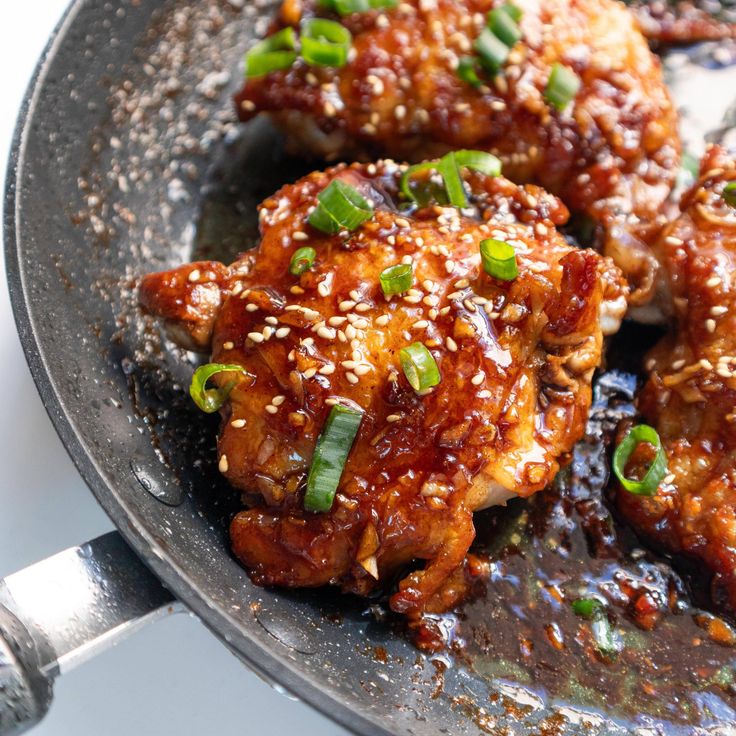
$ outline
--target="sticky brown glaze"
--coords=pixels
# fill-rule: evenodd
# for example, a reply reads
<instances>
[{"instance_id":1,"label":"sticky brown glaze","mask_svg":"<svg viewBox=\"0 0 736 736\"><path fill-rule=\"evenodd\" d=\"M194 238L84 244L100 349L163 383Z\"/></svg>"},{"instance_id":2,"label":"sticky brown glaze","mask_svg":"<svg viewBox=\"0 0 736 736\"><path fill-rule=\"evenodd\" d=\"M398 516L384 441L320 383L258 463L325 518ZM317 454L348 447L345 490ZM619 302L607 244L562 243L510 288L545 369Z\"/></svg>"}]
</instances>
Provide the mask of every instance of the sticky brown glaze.
<instances>
[{"instance_id":1,"label":"sticky brown glaze","mask_svg":"<svg viewBox=\"0 0 736 736\"><path fill-rule=\"evenodd\" d=\"M667 2L635 2L627 3L637 17L643 33L651 41L664 44L692 43L702 41L736 38L736 24L719 18L719 3L714 3L707 8L701 7L696 3L679 1L675 3ZM728 7L724 2L720 9Z\"/></svg>"},{"instance_id":2,"label":"sticky brown glaze","mask_svg":"<svg viewBox=\"0 0 736 736\"><path fill-rule=\"evenodd\" d=\"M710 148L701 166L700 179L682 199L682 215L668 226L658 244L659 255L665 267L676 310L676 331L653 349L646 364L650 376L638 400L642 418L657 429L667 452L669 471L654 497L638 497L621 490L617 491L618 506L632 525L644 535L669 551L686 553L698 559L713 573L717 599L724 591L731 608L736 611L736 210L723 201L721 193L726 182L736 180L736 163L721 148ZM629 462L632 473L638 471L637 464L648 459L645 448Z\"/></svg>"},{"instance_id":3,"label":"sticky brown glaze","mask_svg":"<svg viewBox=\"0 0 736 736\"><path fill-rule=\"evenodd\" d=\"M231 528L233 550L258 584L293 586L341 585L344 590L365 594L379 585L390 585L403 567L419 559L425 566L403 578L390 602L395 610L408 613L446 610L460 598L474 569L465 559L474 535L472 511L519 495L526 496L546 487L583 431L591 398L590 380L601 359L603 332L615 331L626 307L626 290L619 269L593 251L572 249L555 228L567 220L565 205L536 186L518 187L506 179L469 175L474 207L463 211L435 206L408 213L395 208L402 166L384 162L317 172L277 192L260 206L262 241L256 252L237 262L221 285L223 302L213 326L212 361L241 364L248 373L229 395L218 443L220 470L243 493L249 508L235 516ZM330 513L316 514L303 511L303 491L316 440L334 403L359 407L365 414ZM377 205L374 217L352 234L324 235L306 223L318 195L334 177L352 184ZM402 373L398 351L417 340L430 348L443 378L435 389L417 396ZM512 242L518 253L519 277L509 283L490 278L480 267L479 240L492 236ZM378 281L381 270L403 261L413 263L414 287L401 297L385 298ZM313 268L297 278L287 272L292 253L307 244L318 252ZM148 275L142 285L150 309L159 283L168 289L171 273ZM201 264L199 270L204 279L210 267Z\"/></svg>"},{"instance_id":4,"label":"sticky brown glaze","mask_svg":"<svg viewBox=\"0 0 736 736\"><path fill-rule=\"evenodd\" d=\"M243 121L265 111L286 129L297 151L330 157L381 154L412 162L434 157L452 149L471 148L491 151L503 160L504 174L516 182L534 182L559 195L571 210L586 214L603 226L602 241L635 288L635 303L646 301L650 294L657 265L646 247L638 224L655 222L675 182L680 156L676 111L664 84L659 61L651 52L632 15L622 4L608 0L552 0L520 2L523 38L514 48L502 72L478 90L457 78L457 60L470 52L494 3L489 0L439 0L432 2L409 1L390 11L355 14L340 20L354 34L352 60L342 69L311 67L300 60L289 70L247 81L235 101ZM583 84L572 105L559 113L542 96L554 64L560 62L575 70ZM313 2L285 1L276 27L295 25L315 13L325 15Z\"/></svg>"}]
</instances>

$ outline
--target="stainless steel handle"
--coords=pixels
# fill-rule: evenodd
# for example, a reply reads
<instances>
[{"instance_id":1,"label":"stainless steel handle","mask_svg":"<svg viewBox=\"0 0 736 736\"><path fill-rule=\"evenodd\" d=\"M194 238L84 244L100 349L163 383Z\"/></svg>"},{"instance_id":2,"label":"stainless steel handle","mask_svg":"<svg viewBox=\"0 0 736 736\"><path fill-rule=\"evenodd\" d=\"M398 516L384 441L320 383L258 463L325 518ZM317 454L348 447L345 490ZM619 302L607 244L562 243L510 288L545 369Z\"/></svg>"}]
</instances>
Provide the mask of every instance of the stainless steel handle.
<instances>
[{"instance_id":1,"label":"stainless steel handle","mask_svg":"<svg viewBox=\"0 0 736 736\"><path fill-rule=\"evenodd\" d=\"M0 736L22 733L44 717L52 700L53 681L58 676L146 624L183 608L140 561L117 532L111 532L81 546L69 549L31 566L0 581Z\"/></svg>"}]
</instances>

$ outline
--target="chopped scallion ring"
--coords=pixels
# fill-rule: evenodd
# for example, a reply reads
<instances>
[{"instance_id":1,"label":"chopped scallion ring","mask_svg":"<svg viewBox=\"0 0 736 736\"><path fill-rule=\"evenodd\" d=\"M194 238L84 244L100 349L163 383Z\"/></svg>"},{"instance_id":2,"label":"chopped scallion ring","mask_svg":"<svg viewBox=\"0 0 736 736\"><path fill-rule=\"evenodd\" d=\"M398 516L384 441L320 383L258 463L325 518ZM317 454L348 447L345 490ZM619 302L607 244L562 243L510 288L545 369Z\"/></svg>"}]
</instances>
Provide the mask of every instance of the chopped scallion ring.
<instances>
[{"instance_id":1,"label":"chopped scallion ring","mask_svg":"<svg viewBox=\"0 0 736 736\"><path fill-rule=\"evenodd\" d=\"M302 23L300 36L301 44L301 54L306 62L313 65L337 67L341 67L346 64L352 41L351 33L342 25L335 21L318 18L309 18Z\"/></svg>"},{"instance_id":2,"label":"chopped scallion ring","mask_svg":"<svg viewBox=\"0 0 736 736\"><path fill-rule=\"evenodd\" d=\"M517 24L520 21L523 15L523 11L518 7L510 3L505 3L500 9L507 13Z\"/></svg>"},{"instance_id":3,"label":"chopped scallion ring","mask_svg":"<svg viewBox=\"0 0 736 736\"><path fill-rule=\"evenodd\" d=\"M413 279L413 268L411 264L399 264L387 268L382 271L379 278L384 295L389 296L406 292L411 287Z\"/></svg>"},{"instance_id":4,"label":"chopped scallion ring","mask_svg":"<svg viewBox=\"0 0 736 736\"><path fill-rule=\"evenodd\" d=\"M450 204L455 207L462 208L469 206L458 164L454 153L448 153L440 159L437 169L443 179L445 188Z\"/></svg>"},{"instance_id":5,"label":"chopped scallion ring","mask_svg":"<svg viewBox=\"0 0 736 736\"><path fill-rule=\"evenodd\" d=\"M335 179L317 196L318 205L308 218L308 222L317 229L328 234L334 234L344 229L349 231L353 231L373 216L374 210L373 205L360 194L357 189L339 179Z\"/></svg>"},{"instance_id":6,"label":"chopped scallion ring","mask_svg":"<svg viewBox=\"0 0 736 736\"><path fill-rule=\"evenodd\" d=\"M616 449L613 456L613 470L623 488L629 492L636 495L651 496L656 494L659 485L667 473L667 459L656 429L644 424L633 426ZM655 447L655 456L642 480L631 479L626 476L626 466L632 454L640 443L647 443Z\"/></svg>"},{"instance_id":7,"label":"chopped scallion ring","mask_svg":"<svg viewBox=\"0 0 736 736\"><path fill-rule=\"evenodd\" d=\"M580 598L573 601L571 605L574 613L579 616L590 619L594 616L596 612L602 610L603 606L599 600L594 598Z\"/></svg>"},{"instance_id":8,"label":"chopped scallion ring","mask_svg":"<svg viewBox=\"0 0 736 736\"><path fill-rule=\"evenodd\" d=\"M564 110L574 98L579 90L581 85L581 81L577 74L570 68L559 63L555 63L552 68L544 93L544 98L559 111Z\"/></svg>"},{"instance_id":9,"label":"chopped scallion ring","mask_svg":"<svg viewBox=\"0 0 736 736\"><path fill-rule=\"evenodd\" d=\"M441 379L439 369L434 358L428 349L421 342L416 342L400 350L400 360L403 371L411 387L417 392L423 391L439 384Z\"/></svg>"},{"instance_id":10,"label":"chopped scallion ring","mask_svg":"<svg viewBox=\"0 0 736 736\"><path fill-rule=\"evenodd\" d=\"M355 13L361 13L376 9L389 9L398 6L398 0L321 0L320 5L325 8L333 11L342 16L349 15Z\"/></svg>"},{"instance_id":11,"label":"chopped scallion ring","mask_svg":"<svg viewBox=\"0 0 736 736\"><path fill-rule=\"evenodd\" d=\"M522 37L522 33L517 23L510 15L505 8L495 8L488 13L487 22L487 26L497 38L509 47L513 47Z\"/></svg>"},{"instance_id":12,"label":"chopped scallion ring","mask_svg":"<svg viewBox=\"0 0 736 736\"><path fill-rule=\"evenodd\" d=\"M245 56L245 72L247 79L266 75L271 72L289 68L296 59L296 36L293 28L287 27L257 43Z\"/></svg>"},{"instance_id":13,"label":"chopped scallion ring","mask_svg":"<svg viewBox=\"0 0 736 736\"><path fill-rule=\"evenodd\" d=\"M480 35L476 40L474 47L479 56L481 64L492 74L496 74L501 69L509 54L510 50L508 46L502 41L488 28L484 28Z\"/></svg>"},{"instance_id":14,"label":"chopped scallion ring","mask_svg":"<svg viewBox=\"0 0 736 736\"><path fill-rule=\"evenodd\" d=\"M417 174L426 171L433 170L438 171L438 161L429 161L423 163L412 165L406 170L402 176L400 184L401 191L407 199L416 202L420 202L420 200L415 192L411 189L410 184L411 179Z\"/></svg>"},{"instance_id":15,"label":"chopped scallion ring","mask_svg":"<svg viewBox=\"0 0 736 736\"><path fill-rule=\"evenodd\" d=\"M289 266L289 272L291 275L298 276L310 269L313 264L316 257L316 252L314 248L308 246L297 248L292 257Z\"/></svg>"},{"instance_id":16,"label":"chopped scallion ring","mask_svg":"<svg viewBox=\"0 0 736 736\"><path fill-rule=\"evenodd\" d=\"M575 614L591 621L591 631L597 649L607 657L613 657L621 651L622 643L610 622L604 604L594 598L582 598L572 601L572 608Z\"/></svg>"},{"instance_id":17,"label":"chopped scallion ring","mask_svg":"<svg viewBox=\"0 0 736 736\"><path fill-rule=\"evenodd\" d=\"M213 413L219 410L238 381L234 379L229 381L222 387L207 389L206 385L209 379L220 372L235 372L248 375L242 366L235 364L208 363L196 369L191 380L189 391L191 397L200 409L207 413Z\"/></svg>"},{"instance_id":18,"label":"chopped scallion ring","mask_svg":"<svg viewBox=\"0 0 736 736\"><path fill-rule=\"evenodd\" d=\"M518 275L518 268L515 249L509 244L500 240L489 238L481 241L480 246L480 251L483 268L487 274L495 278L506 281L514 280Z\"/></svg>"},{"instance_id":19,"label":"chopped scallion ring","mask_svg":"<svg viewBox=\"0 0 736 736\"><path fill-rule=\"evenodd\" d=\"M736 181L732 181L725 185L722 191L722 197L725 202L730 206L736 208Z\"/></svg>"},{"instance_id":20,"label":"chopped scallion ring","mask_svg":"<svg viewBox=\"0 0 736 736\"><path fill-rule=\"evenodd\" d=\"M344 467L361 423L363 416L361 412L343 405L337 404L332 407L316 444L307 480L307 485L304 498L304 507L307 511L320 512L327 512L331 509Z\"/></svg>"},{"instance_id":21,"label":"chopped scallion ring","mask_svg":"<svg viewBox=\"0 0 736 736\"><path fill-rule=\"evenodd\" d=\"M469 56L464 56L459 59L457 69L457 75L459 79L475 88L481 87L482 82L478 75L476 65L476 61L475 57Z\"/></svg>"},{"instance_id":22,"label":"chopped scallion ring","mask_svg":"<svg viewBox=\"0 0 736 736\"><path fill-rule=\"evenodd\" d=\"M500 159L489 153L476 150L459 150L454 153L455 160L460 167L474 170L491 177L495 177L500 176L502 167Z\"/></svg>"}]
</instances>

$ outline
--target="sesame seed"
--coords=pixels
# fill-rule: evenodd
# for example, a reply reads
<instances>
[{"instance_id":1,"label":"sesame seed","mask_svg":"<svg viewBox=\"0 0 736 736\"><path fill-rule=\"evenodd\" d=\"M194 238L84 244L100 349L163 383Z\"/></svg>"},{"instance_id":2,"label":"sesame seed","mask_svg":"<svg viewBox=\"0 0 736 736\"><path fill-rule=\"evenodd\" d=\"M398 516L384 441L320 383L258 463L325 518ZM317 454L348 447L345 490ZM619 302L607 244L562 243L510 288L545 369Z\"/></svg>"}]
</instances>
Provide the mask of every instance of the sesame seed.
<instances>
[{"instance_id":1,"label":"sesame seed","mask_svg":"<svg viewBox=\"0 0 736 736\"><path fill-rule=\"evenodd\" d=\"M388 314L385 314L380 316L375 320L376 324L380 326L384 326L388 324L390 318Z\"/></svg>"},{"instance_id":2,"label":"sesame seed","mask_svg":"<svg viewBox=\"0 0 736 736\"><path fill-rule=\"evenodd\" d=\"M355 375L360 376L365 375L372 370L372 366L368 364L359 364L354 370Z\"/></svg>"},{"instance_id":3,"label":"sesame seed","mask_svg":"<svg viewBox=\"0 0 736 736\"><path fill-rule=\"evenodd\" d=\"M279 339L281 339L287 336L290 332L291 331L289 327L279 327L275 332L275 337Z\"/></svg>"},{"instance_id":4,"label":"sesame seed","mask_svg":"<svg viewBox=\"0 0 736 736\"><path fill-rule=\"evenodd\" d=\"M336 369L333 364L328 364L319 369L318 373L325 376L330 375L334 373Z\"/></svg>"},{"instance_id":5,"label":"sesame seed","mask_svg":"<svg viewBox=\"0 0 736 736\"><path fill-rule=\"evenodd\" d=\"M450 274L455 270L455 264L454 262L450 260L446 260L444 265L447 273Z\"/></svg>"},{"instance_id":6,"label":"sesame seed","mask_svg":"<svg viewBox=\"0 0 736 736\"><path fill-rule=\"evenodd\" d=\"M706 330L710 333L714 333L716 328L716 323L714 319L710 318L705 321L705 326Z\"/></svg>"},{"instance_id":7,"label":"sesame seed","mask_svg":"<svg viewBox=\"0 0 736 736\"><path fill-rule=\"evenodd\" d=\"M188 276L188 280L191 282L197 282L200 278L201 274L199 269L195 269L190 272Z\"/></svg>"},{"instance_id":8,"label":"sesame seed","mask_svg":"<svg viewBox=\"0 0 736 736\"><path fill-rule=\"evenodd\" d=\"M234 343L231 341L227 341L223 343L223 349L228 350L232 350L234 347Z\"/></svg>"},{"instance_id":9,"label":"sesame seed","mask_svg":"<svg viewBox=\"0 0 736 736\"><path fill-rule=\"evenodd\" d=\"M334 406L338 404L338 403L337 399L333 398L328 398L325 400L325 404L329 406Z\"/></svg>"},{"instance_id":10,"label":"sesame seed","mask_svg":"<svg viewBox=\"0 0 736 736\"><path fill-rule=\"evenodd\" d=\"M369 327L369 323L366 319L362 318L354 321L353 324L354 328L361 330L367 329Z\"/></svg>"},{"instance_id":11,"label":"sesame seed","mask_svg":"<svg viewBox=\"0 0 736 736\"><path fill-rule=\"evenodd\" d=\"M314 345L314 340L312 337L308 337L301 340L300 341L301 344L308 347Z\"/></svg>"},{"instance_id":12,"label":"sesame seed","mask_svg":"<svg viewBox=\"0 0 736 736\"><path fill-rule=\"evenodd\" d=\"M466 298L463 302L464 305L468 311L473 312L477 312L477 308L474 303L470 300Z\"/></svg>"},{"instance_id":13,"label":"sesame seed","mask_svg":"<svg viewBox=\"0 0 736 736\"><path fill-rule=\"evenodd\" d=\"M305 232L301 231L295 231L292 235L293 240L300 241L304 241L308 240L309 236Z\"/></svg>"},{"instance_id":14,"label":"sesame seed","mask_svg":"<svg viewBox=\"0 0 736 736\"><path fill-rule=\"evenodd\" d=\"M406 255L402 257L401 262L404 265L410 265L414 262L413 261L412 257L410 255Z\"/></svg>"},{"instance_id":15,"label":"sesame seed","mask_svg":"<svg viewBox=\"0 0 736 736\"><path fill-rule=\"evenodd\" d=\"M345 322L347 318L342 316L333 316L327 321L331 326L336 327L341 326Z\"/></svg>"},{"instance_id":16,"label":"sesame seed","mask_svg":"<svg viewBox=\"0 0 736 736\"><path fill-rule=\"evenodd\" d=\"M236 296L242 292L243 290L243 286L242 282L237 282L234 286L232 290L232 295Z\"/></svg>"},{"instance_id":17,"label":"sesame seed","mask_svg":"<svg viewBox=\"0 0 736 736\"><path fill-rule=\"evenodd\" d=\"M321 337L325 339L332 340L336 337L336 333L335 329L326 326L322 326L317 330L317 334Z\"/></svg>"},{"instance_id":18,"label":"sesame seed","mask_svg":"<svg viewBox=\"0 0 736 736\"><path fill-rule=\"evenodd\" d=\"M412 328L421 330L427 328L429 324L427 320L419 320L414 323L413 322Z\"/></svg>"},{"instance_id":19,"label":"sesame seed","mask_svg":"<svg viewBox=\"0 0 736 736\"><path fill-rule=\"evenodd\" d=\"M449 313L451 308L450 306L447 306L439 310L439 312L440 316L444 316L448 314Z\"/></svg>"},{"instance_id":20,"label":"sesame seed","mask_svg":"<svg viewBox=\"0 0 736 736\"><path fill-rule=\"evenodd\" d=\"M485 373L482 371L480 371L474 375L471 380L472 385L479 385L484 382L485 377Z\"/></svg>"},{"instance_id":21,"label":"sesame seed","mask_svg":"<svg viewBox=\"0 0 736 736\"><path fill-rule=\"evenodd\" d=\"M425 305L432 307L436 306L440 302L439 297L430 294L430 295L425 296L422 300Z\"/></svg>"},{"instance_id":22,"label":"sesame seed","mask_svg":"<svg viewBox=\"0 0 736 736\"><path fill-rule=\"evenodd\" d=\"M362 360L362 354L360 351L360 345L359 341L355 340L351 342L351 350L352 348L351 356L354 361L359 362Z\"/></svg>"},{"instance_id":23,"label":"sesame seed","mask_svg":"<svg viewBox=\"0 0 736 736\"><path fill-rule=\"evenodd\" d=\"M464 278L459 280L454 283L454 287L457 289L463 289L469 286L469 282L468 279Z\"/></svg>"},{"instance_id":24,"label":"sesame seed","mask_svg":"<svg viewBox=\"0 0 736 736\"><path fill-rule=\"evenodd\" d=\"M320 312L305 307L301 307L300 310L306 319L311 320L318 320L321 316Z\"/></svg>"},{"instance_id":25,"label":"sesame seed","mask_svg":"<svg viewBox=\"0 0 736 736\"><path fill-rule=\"evenodd\" d=\"M341 361L341 366L349 370L353 370L356 366L358 362L351 360Z\"/></svg>"},{"instance_id":26,"label":"sesame seed","mask_svg":"<svg viewBox=\"0 0 736 736\"><path fill-rule=\"evenodd\" d=\"M274 331L272 327L267 325L263 328L262 333L265 340L269 340L272 335Z\"/></svg>"},{"instance_id":27,"label":"sesame seed","mask_svg":"<svg viewBox=\"0 0 736 736\"><path fill-rule=\"evenodd\" d=\"M720 305L722 306L715 306L710 309L711 315L716 316L720 316L728 312L728 307Z\"/></svg>"},{"instance_id":28,"label":"sesame seed","mask_svg":"<svg viewBox=\"0 0 736 736\"><path fill-rule=\"evenodd\" d=\"M706 286L711 287L709 288L715 287L721 284L722 282L721 278L717 276L713 276L706 281Z\"/></svg>"},{"instance_id":29,"label":"sesame seed","mask_svg":"<svg viewBox=\"0 0 736 736\"><path fill-rule=\"evenodd\" d=\"M265 406L265 410L270 414L275 414L278 412L278 408L271 404L269 404Z\"/></svg>"},{"instance_id":30,"label":"sesame seed","mask_svg":"<svg viewBox=\"0 0 736 736\"><path fill-rule=\"evenodd\" d=\"M303 373L304 378L309 379L311 379L317 372L317 368L312 367L305 370Z\"/></svg>"},{"instance_id":31,"label":"sesame seed","mask_svg":"<svg viewBox=\"0 0 736 736\"><path fill-rule=\"evenodd\" d=\"M345 329L345 334L348 339L352 340L357 337L357 333L356 329L352 324L348 324Z\"/></svg>"},{"instance_id":32,"label":"sesame seed","mask_svg":"<svg viewBox=\"0 0 736 736\"><path fill-rule=\"evenodd\" d=\"M229 469L229 465L227 455L223 454L219 459L218 468L221 473L226 473Z\"/></svg>"},{"instance_id":33,"label":"sesame seed","mask_svg":"<svg viewBox=\"0 0 736 736\"><path fill-rule=\"evenodd\" d=\"M244 309L248 312L254 312L258 310L259 309L258 305L257 305L253 303L247 303Z\"/></svg>"},{"instance_id":34,"label":"sesame seed","mask_svg":"<svg viewBox=\"0 0 736 736\"><path fill-rule=\"evenodd\" d=\"M395 219L395 223L398 227L405 228L409 228L410 226L410 222L404 218L399 217Z\"/></svg>"},{"instance_id":35,"label":"sesame seed","mask_svg":"<svg viewBox=\"0 0 736 736\"><path fill-rule=\"evenodd\" d=\"M676 371L680 370L681 369L685 366L686 362L684 359L680 359L675 361L671 364L671 368Z\"/></svg>"},{"instance_id":36,"label":"sesame seed","mask_svg":"<svg viewBox=\"0 0 736 736\"><path fill-rule=\"evenodd\" d=\"M320 296L325 297L329 296L331 292L330 286L327 281L323 281L318 284L317 290Z\"/></svg>"},{"instance_id":37,"label":"sesame seed","mask_svg":"<svg viewBox=\"0 0 736 736\"><path fill-rule=\"evenodd\" d=\"M293 362L294 360L295 362L296 354L296 353L294 349L292 349L289 353L287 357L288 360Z\"/></svg>"},{"instance_id":38,"label":"sesame seed","mask_svg":"<svg viewBox=\"0 0 736 736\"><path fill-rule=\"evenodd\" d=\"M490 398L492 395L491 391L487 389L482 389L484 390L479 391L477 395L479 399L480 398L483 399Z\"/></svg>"},{"instance_id":39,"label":"sesame seed","mask_svg":"<svg viewBox=\"0 0 736 736\"><path fill-rule=\"evenodd\" d=\"M408 303L413 304L417 304L421 302L422 301L422 297L420 296L412 295L408 295L403 297L403 300Z\"/></svg>"},{"instance_id":40,"label":"sesame seed","mask_svg":"<svg viewBox=\"0 0 736 736\"><path fill-rule=\"evenodd\" d=\"M435 287L435 283L431 280L429 279L425 279L422 283L423 288L427 291L431 292L433 291Z\"/></svg>"},{"instance_id":41,"label":"sesame seed","mask_svg":"<svg viewBox=\"0 0 736 736\"><path fill-rule=\"evenodd\" d=\"M683 241L681 239L674 236L668 236L665 238L665 242L671 245L678 246L683 244Z\"/></svg>"},{"instance_id":42,"label":"sesame seed","mask_svg":"<svg viewBox=\"0 0 736 736\"><path fill-rule=\"evenodd\" d=\"M358 383L359 383L359 378L352 372L348 371L346 374L346 379L347 377L348 382L354 385Z\"/></svg>"},{"instance_id":43,"label":"sesame seed","mask_svg":"<svg viewBox=\"0 0 736 736\"><path fill-rule=\"evenodd\" d=\"M272 398L271 404L278 407L279 406L284 403L284 402L286 398L284 395L277 395Z\"/></svg>"},{"instance_id":44,"label":"sesame seed","mask_svg":"<svg viewBox=\"0 0 736 736\"><path fill-rule=\"evenodd\" d=\"M663 483L667 484L671 484L675 481L676 477L674 473L670 473L663 478Z\"/></svg>"},{"instance_id":45,"label":"sesame seed","mask_svg":"<svg viewBox=\"0 0 736 736\"><path fill-rule=\"evenodd\" d=\"M710 361L704 358L701 358L699 362L700 367L708 371L712 371L713 370L713 366Z\"/></svg>"},{"instance_id":46,"label":"sesame seed","mask_svg":"<svg viewBox=\"0 0 736 736\"><path fill-rule=\"evenodd\" d=\"M244 419L234 419L236 420L232 420L230 424L234 428L241 428L245 426L246 422Z\"/></svg>"},{"instance_id":47,"label":"sesame seed","mask_svg":"<svg viewBox=\"0 0 736 736\"><path fill-rule=\"evenodd\" d=\"M249 339L256 343L262 343L265 339L262 333L254 332L250 332L246 335Z\"/></svg>"},{"instance_id":48,"label":"sesame seed","mask_svg":"<svg viewBox=\"0 0 736 736\"><path fill-rule=\"evenodd\" d=\"M401 419L401 415L397 414L391 414L386 417L386 421L390 423L392 423L400 420Z\"/></svg>"},{"instance_id":49,"label":"sesame seed","mask_svg":"<svg viewBox=\"0 0 736 736\"><path fill-rule=\"evenodd\" d=\"M271 325L277 325L278 321L276 317L270 315L265 318L265 322Z\"/></svg>"},{"instance_id":50,"label":"sesame seed","mask_svg":"<svg viewBox=\"0 0 736 736\"><path fill-rule=\"evenodd\" d=\"M429 310L428 314L429 318L433 321L436 320L439 315L439 311L435 308L433 308Z\"/></svg>"},{"instance_id":51,"label":"sesame seed","mask_svg":"<svg viewBox=\"0 0 736 736\"><path fill-rule=\"evenodd\" d=\"M297 285L292 285L290 288L290 293L294 294L295 295L301 295L305 293L304 289L301 287Z\"/></svg>"},{"instance_id":52,"label":"sesame seed","mask_svg":"<svg viewBox=\"0 0 736 736\"><path fill-rule=\"evenodd\" d=\"M360 312L365 312L370 310L372 306L364 302L362 302L355 305L355 311Z\"/></svg>"},{"instance_id":53,"label":"sesame seed","mask_svg":"<svg viewBox=\"0 0 736 736\"><path fill-rule=\"evenodd\" d=\"M458 348L456 341L451 337L447 336L445 342L447 349L451 352L456 352Z\"/></svg>"},{"instance_id":54,"label":"sesame seed","mask_svg":"<svg viewBox=\"0 0 736 736\"><path fill-rule=\"evenodd\" d=\"M338 307L340 311L345 312L352 310L356 306L356 302L352 300L344 300L339 303Z\"/></svg>"}]
</instances>

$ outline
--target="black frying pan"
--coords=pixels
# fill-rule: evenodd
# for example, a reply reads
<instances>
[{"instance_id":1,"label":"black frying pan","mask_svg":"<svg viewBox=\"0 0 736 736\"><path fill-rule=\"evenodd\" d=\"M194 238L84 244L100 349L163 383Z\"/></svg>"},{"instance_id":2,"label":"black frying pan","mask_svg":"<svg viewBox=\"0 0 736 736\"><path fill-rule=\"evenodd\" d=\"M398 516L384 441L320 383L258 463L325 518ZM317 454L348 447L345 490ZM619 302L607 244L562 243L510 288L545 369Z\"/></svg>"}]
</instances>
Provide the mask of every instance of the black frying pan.
<instances>
[{"instance_id":1,"label":"black frying pan","mask_svg":"<svg viewBox=\"0 0 736 736\"><path fill-rule=\"evenodd\" d=\"M535 703L520 710L503 708L514 689L451 665L440 688L437 666L389 626L377 622L365 603L322 592L288 592L257 589L227 551L226 522L238 501L213 467L214 428L184 398L192 358L171 346L135 310L134 277L180 263L194 255L228 258L256 240L255 203L303 171L285 156L279 139L264 121L250 126L238 139L229 96L239 84L238 59L272 11L264 3L218 0L191 2L76 0L47 48L22 110L9 171L5 221L6 255L12 301L23 345L44 403L79 471L131 547L163 584L252 668L357 733L437 735L508 732L625 733L628 727L560 705ZM64 639L28 620L10 579L0 591L0 733L42 716ZM94 541L67 559L83 560L93 592L90 637L101 636L104 622L131 622L169 604L169 597L117 537Z\"/></svg>"}]
</instances>

